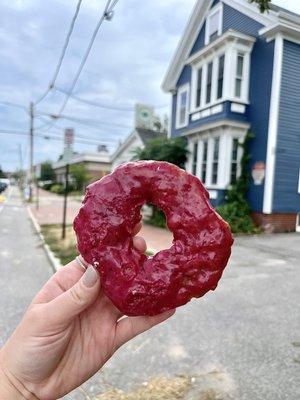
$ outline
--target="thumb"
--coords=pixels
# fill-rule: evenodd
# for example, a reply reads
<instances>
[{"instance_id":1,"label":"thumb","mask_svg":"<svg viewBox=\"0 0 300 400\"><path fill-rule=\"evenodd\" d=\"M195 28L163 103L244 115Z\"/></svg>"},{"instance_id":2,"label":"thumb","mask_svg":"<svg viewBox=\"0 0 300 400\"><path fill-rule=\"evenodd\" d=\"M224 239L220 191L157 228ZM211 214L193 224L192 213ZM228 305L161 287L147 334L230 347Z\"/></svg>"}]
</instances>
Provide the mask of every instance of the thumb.
<instances>
[{"instance_id":1,"label":"thumb","mask_svg":"<svg viewBox=\"0 0 300 400\"><path fill-rule=\"evenodd\" d=\"M68 322L78 315L88 307L93 304L99 294L100 284L99 274L93 266L89 266L79 281L67 291L57 297L48 304L49 306L48 313L49 311L49 317L54 317L55 322L59 323L64 322Z\"/></svg>"}]
</instances>

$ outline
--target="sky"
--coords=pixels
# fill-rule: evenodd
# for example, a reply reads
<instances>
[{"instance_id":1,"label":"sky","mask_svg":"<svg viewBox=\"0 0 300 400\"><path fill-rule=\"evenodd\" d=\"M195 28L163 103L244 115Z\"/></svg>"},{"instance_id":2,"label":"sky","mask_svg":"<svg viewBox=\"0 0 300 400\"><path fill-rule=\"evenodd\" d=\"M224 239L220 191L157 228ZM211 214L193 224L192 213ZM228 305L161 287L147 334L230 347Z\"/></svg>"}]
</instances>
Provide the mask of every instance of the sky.
<instances>
[{"instance_id":1,"label":"sky","mask_svg":"<svg viewBox=\"0 0 300 400\"><path fill-rule=\"evenodd\" d=\"M132 109L136 102L153 105L157 113L162 116L170 110L170 97L159 88L196 0L119 0L112 20L103 24L73 94L79 97L123 110L112 110L96 108L70 99L63 114L69 117L82 119L81 123L60 119L52 128L44 125L52 120L43 114L57 114L65 96L58 92L52 92L41 102L35 108L36 117L34 121L36 130L40 135L47 136L46 128L52 138L34 137L34 163L49 159L55 161L63 150L63 128L75 128L74 150L80 152L95 151L98 143L107 145L110 152L132 131L134 116ZM27 108L10 107L0 103L0 165L4 171L13 171L21 166L28 167L29 150L28 141L29 118L27 110L31 101L35 102L45 91L53 75L70 22L76 8L77 0L0 0L0 102L11 102ZM56 85L63 90L68 90L105 4L107 0L83 0L71 39ZM300 13L300 0L274 0L273 3ZM89 138L94 142L89 144L79 142L78 136Z\"/></svg>"}]
</instances>

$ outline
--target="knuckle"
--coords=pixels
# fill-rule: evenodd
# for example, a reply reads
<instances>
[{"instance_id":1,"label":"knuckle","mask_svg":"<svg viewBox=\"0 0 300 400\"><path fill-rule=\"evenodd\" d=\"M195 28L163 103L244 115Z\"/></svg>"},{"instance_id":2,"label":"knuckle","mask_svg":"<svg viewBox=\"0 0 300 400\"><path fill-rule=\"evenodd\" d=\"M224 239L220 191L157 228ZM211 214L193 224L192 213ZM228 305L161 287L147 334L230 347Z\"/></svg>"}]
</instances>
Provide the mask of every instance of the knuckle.
<instances>
[{"instance_id":1,"label":"knuckle","mask_svg":"<svg viewBox=\"0 0 300 400\"><path fill-rule=\"evenodd\" d=\"M85 299L83 295L80 292L80 288L76 285L72 287L71 287L69 292L70 294L71 299L76 305L81 306L85 303Z\"/></svg>"}]
</instances>

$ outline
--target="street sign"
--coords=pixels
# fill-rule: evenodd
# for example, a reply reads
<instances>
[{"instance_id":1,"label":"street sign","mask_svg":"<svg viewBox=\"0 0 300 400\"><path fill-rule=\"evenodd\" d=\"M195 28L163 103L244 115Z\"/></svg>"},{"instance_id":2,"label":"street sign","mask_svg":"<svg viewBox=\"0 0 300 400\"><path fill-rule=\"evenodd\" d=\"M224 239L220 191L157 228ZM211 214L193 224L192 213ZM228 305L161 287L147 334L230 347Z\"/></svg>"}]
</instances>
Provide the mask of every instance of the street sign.
<instances>
[{"instance_id":1,"label":"street sign","mask_svg":"<svg viewBox=\"0 0 300 400\"><path fill-rule=\"evenodd\" d=\"M73 148L74 136L74 129L70 128L66 128L68 129L65 129L65 134L64 139L65 147L71 148L72 146Z\"/></svg>"},{"instance_id":2,"label":"street sign","mask_svg":"<svg viewBox=\"0 0 300 400\"><path fill-rule=\"evenodd\" d=\"M265 177L265 164L263 161L259 161L255 163L252 168L252 177L255 185L260 185L262 184Z\"/></svg>"},{"instance_id":3,"label":"street sign","mask_svg":"<svg viewBox=\"0 0 300 400\"><path fill-rule=\"evenodd\" d=\"M73 154L74 133L74 129L70 128L66 128L68 129L65 129L64 143L65 145L63 155L63 161L67 164L69 164L71 161Z\"/></svg>"}]
</instances>

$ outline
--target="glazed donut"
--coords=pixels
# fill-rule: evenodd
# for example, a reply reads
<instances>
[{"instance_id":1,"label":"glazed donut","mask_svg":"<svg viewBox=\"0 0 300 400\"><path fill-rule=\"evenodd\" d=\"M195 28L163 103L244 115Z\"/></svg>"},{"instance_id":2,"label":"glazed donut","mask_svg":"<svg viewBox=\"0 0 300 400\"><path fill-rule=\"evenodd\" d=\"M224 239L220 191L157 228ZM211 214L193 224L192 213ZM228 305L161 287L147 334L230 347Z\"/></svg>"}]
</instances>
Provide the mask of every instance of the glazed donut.
<instances>
[{"instance_id":1,"label":"glazed donut","mask_svg":"<svg viewBox=\"0 0 300 400\"><path fill-rule=\"evenodd\" d=\"M141 161L124 164L114 170L111 174L88 186L83 204L74 221L74 227L78 242L78 250L85 261L98 267L102 286L106 295L123 314L130 316L155 315L185 304L195 297L200 297L210 290L215 289L229 258L233 241L229 226L214 210L209 203L209 196L199 179L170 163L155 161ZM172 247L159 252L152 257L142 254L133 247L133 232L136 225L141 219L140 209L146 202L158 207L165 213L167 225L174 237Z\"/></svg>"}]
</instances>

